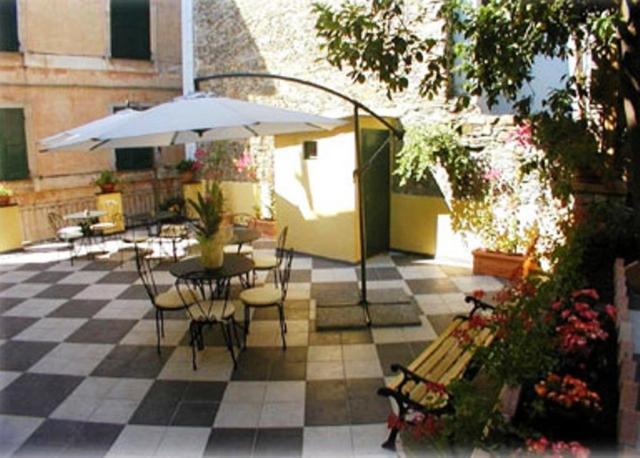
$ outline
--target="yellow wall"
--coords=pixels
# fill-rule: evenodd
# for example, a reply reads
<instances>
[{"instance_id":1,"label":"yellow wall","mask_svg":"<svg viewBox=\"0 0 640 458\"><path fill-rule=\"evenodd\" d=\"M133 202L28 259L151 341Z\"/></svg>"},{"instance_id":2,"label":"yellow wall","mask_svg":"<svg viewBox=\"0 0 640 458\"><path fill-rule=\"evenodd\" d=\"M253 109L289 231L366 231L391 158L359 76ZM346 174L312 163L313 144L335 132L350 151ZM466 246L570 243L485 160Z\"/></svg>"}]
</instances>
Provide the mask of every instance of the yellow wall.
<instances>
[{"instance_id":1,"label":"yellow wall","mask_svg":"<svg viewBox=\"0 0 640 458\"><path fill-rule=\"evenodd\" d=\"M439 197L423 196L391 193L391 202L390 244L392 249L432 255L436 254L438 226L438 216L450 213L444 199Z\"/></svg>"},{"instance_id":2,"label":"yellow wall","mask_svg":"<svg viewBox=\"0 0 640 458\"><path fill-rule=\"evenodd\" d=\"M115 228L103 231L108 234L111 233L121 232L125 230L123 205L122 204L122 196L120 192L98 194L96 197L97 210L108 212L108 213L100 218L100 222L110 222L115 224Z\"/></svg>"},{"instance_id":3,"label":"yellow wall","mask_svg":"<svg viewBox=\"0 0 640 458\"><path fill-rule=\"evenodd\" d=\"M21 218L19 208L16 204L11 206L0 207L0 222L2 226L2 230L0 230L0 252L16 249L21 247L22 241L22 229Z\"/></svg>"},{"instance_id":4,"label":"yellow wall","mask_svg":"<svg viewBox=\"0 0 640 458\"><path fill-rule=\"evenodd\" d=\"M225 211L228 213L247 213L253 215L255 214L255 206L258 201L258 183L249 182L223 181L221 185L225 201ZM198 193L204 189L204 181L197 183L191 183L183 184L183 196L186 200L191 199L195 200ZM195 218L195 213L187 202L187 216L191 218Z\"/></svg>"}]
</instances>

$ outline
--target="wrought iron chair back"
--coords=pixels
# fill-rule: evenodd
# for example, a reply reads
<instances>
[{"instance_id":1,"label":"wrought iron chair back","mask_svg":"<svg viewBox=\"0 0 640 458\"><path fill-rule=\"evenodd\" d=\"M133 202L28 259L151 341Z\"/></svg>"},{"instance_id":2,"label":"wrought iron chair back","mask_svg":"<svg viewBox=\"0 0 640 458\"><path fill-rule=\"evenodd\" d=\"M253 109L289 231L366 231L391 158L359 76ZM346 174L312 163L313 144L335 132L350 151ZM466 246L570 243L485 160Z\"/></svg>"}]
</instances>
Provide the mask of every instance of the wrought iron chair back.
<instances>
[{"instance_id":1,"label":"wrought iron chair back","mask_svg":"<svg viewBox=\"0 0 640 458\"><path fill-rule=\"evenodd\" d=\"M154 307L158 307L157 306L154 298L158 295L158 291L153 272L152 260L150 260L147 256L150 250L142 248L137 245L134 246L137 272L146 291Z\"/></svg>"},{"instance_id":2,"label":"wrought iron chair back","mask_svg":"<svg viewBox=\"0 0 640 458\"><path fill-rule=\"evenodd\" d=\"M293 249L289 249L284 252L283 259L282 257L284 266L282 270L279 275L280 277L280 285L282 296L282 300L283 304L287 295L288 288L291 272L292 263L294 255Z\"/></svg>"}]
</instances>

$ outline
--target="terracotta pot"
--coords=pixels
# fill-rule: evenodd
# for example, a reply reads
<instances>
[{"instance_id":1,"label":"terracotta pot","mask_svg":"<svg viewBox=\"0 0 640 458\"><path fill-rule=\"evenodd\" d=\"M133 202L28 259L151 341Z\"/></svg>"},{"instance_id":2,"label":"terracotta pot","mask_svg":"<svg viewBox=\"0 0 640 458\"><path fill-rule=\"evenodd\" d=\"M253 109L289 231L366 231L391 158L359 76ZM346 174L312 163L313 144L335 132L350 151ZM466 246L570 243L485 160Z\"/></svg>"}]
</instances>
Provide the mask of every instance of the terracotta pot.
<instances>
[{"instance_id":1,"label":"terracotta pot","mask_svg":"<svg viewBox=\"0 0 640 458\"><path fill-rule=\"evenodd\" d=\"M100 188L102 193L105 194L114 192L115 188L115 183L107 183L99 185Z\"/></svg>"},{"instance_id":2,"label":"terracotta pot","mask_svg":"<svg viewBox=\"0 0 640 458\"><path fill-rule=\"evenodd\" d=\"M274 220L268 220L256 219L256 223L255 228L261 232L262 236L269 237L276 237L277 232L276 223Z\"/></svg>"},{"instance_id":3,"label":"terracotta pot","mask_svg":"<svg viewBox=\"0 0 640 458\"><path fill-rule=\"evenodd\" d=\"M523 275L527 269L527 271L535 267L529 259L525 255L517 254L508 254L481 249L477 249L472 252L473 256L473 273L477 275L487 275L510 279Z\"/></svg>"},{"instance_id":4,"label":"terracotta pot","mask_svg":"<svg viewBox=\"0 0 640 458\"><path fill-rule=\"evenodd\" d=\"M181 172L180 174L180 178L182 183L191 183L195 181L194 178L194 171L190 170L191 171Z\"/></svg>"},{"instance_id":5,"label":"terracotta pot","mask_svg":"<svg viewBox=\"0 0 640 458\"><path fill-rule=\"evenodd\" d=\"M0 207L9 206L11 202L11 196L0 196Z\"/></svg>"}]
</instances>

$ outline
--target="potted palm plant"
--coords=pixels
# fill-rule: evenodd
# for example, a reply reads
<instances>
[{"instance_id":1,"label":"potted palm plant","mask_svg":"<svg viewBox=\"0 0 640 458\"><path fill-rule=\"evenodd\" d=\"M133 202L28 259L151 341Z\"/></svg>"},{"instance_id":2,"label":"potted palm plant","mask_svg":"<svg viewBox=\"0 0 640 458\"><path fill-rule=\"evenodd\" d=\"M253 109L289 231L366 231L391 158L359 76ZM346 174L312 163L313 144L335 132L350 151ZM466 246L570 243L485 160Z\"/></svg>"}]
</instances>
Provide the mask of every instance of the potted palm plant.
<instances>
[{"instance_id":1,"label":"potted palm plant","mask_svg":"<svg viewBox=\"0 0 640 458\"><path fill-rule=\"evenodd\" d=\"M13 191L10 189L0 184L0 207L7 206L10 204L11 198L13 195Z\"/></svg>"},{"instance_id":2,"label":"potted palm plant","mask_svg":"<svg viewBox=\"0 0 640 458\"><path fill-rule=\"evenodd\" d=\"M201 262L204 267L212 269L218 268L222 266L224 258L223 250L224 246L230 237L229 227L223 224L223 215L224 197L219 184L214 181L208 181L205 186L204 193L198 193L197 198L188 200L189 204L196 213L198 218L194 225L194 230L201 249Z\"/></svg>"},{"instance_id":3,"label":"potted palm plant","mask_svg":"<svg viewBox=\"0 0 640 458\"><path fill-rule=\"evenodd\" d=\"M118 183L118 179L112 171L108 170L103 170L94 181L94 184L100 187L101 193L109 193L114 192L116 184Z\"/></svg>"}]
</instances>

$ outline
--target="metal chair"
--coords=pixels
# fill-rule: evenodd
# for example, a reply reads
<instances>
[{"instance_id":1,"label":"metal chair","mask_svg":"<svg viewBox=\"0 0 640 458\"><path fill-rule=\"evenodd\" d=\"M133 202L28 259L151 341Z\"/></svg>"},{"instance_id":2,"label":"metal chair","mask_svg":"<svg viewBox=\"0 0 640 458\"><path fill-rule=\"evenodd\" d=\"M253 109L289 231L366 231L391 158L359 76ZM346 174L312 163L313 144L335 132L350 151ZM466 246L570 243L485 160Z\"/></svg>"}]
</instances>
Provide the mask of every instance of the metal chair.
<instances>
[{"instance_id":1,"label":"metal chair","mask_svg":"<svg viewBox=\"0 0 640 458\"><path fill-rule=\"evenodd\" d=\"M234 228L245 229L255 229L256 225L256 219L253 215L246 213L233 213L230 218ZM239 245L237 244L224 246L224 253L229 254L241 254L247 256L253 256L253 246L246 244Z\"/></svg>"},{"instance_id":2,"label":"metal chair","mask_svg":"<svg viewBox=\"0 0 640 458\"><path fill-rule=\"evenodd\" d=\"M81 226L66 226L64 220L60 214L53 212L49 212L47 216L50 227L55 234L57 239L65 243L69 247L70 253L70 262L72 266L74 259L78 253L76 249L76 241L81 240L84 236L83 231Z\"/></svg>"},{"instance_id":3,"label":"metal chair","mask_svg":"<svg viewBox=\"0 0 640 458\"><path fill-rule=\"evenodd\" d=\"M281 231L278 237L275 252L273 256L254 256L253 259L255 265L254 270L253 279L255 284L256 271L274 271L274 286L277 287L279 278L278 277L279 272L282 262L282 258L285 248L286 240L288 232L288 225L281 230Z\"/></svg>"},{"instance_id":4,"label":"metal chair","mask_svg":"<svg viewBox=\"0 0 640 458\"><path fill-rule=\"evenodd\" d=\"M197 300L202 298L202 292L184 285L177 286L173 286L162 292L159 292L154 276L154 270L152 264L153 260L148 257L150 250L141 248L136 244L135 249L136 269L143 285L155 310L155 316L157 340L157 348L158 354L161 354L160 340L164 337L164 312L185 310L189 319L193 319L194 316L189 309ZM190 344L194 345L197 343L193 340Z\"/></svg>"},{"instance_id":5,"label":"metal chair","mask_svg":"<svg viewBox=\"0 0 640 458\"><path fill-rule=\"evenodd\" d=\"M284 252L283 257L283 269L278 276L280 281L278 286L274 286L268 285L246 289L241 292L239 298L244 305L245 309L244 315L245 323L245 346L250 327L250 308L278 307L280 328L283 349L286 349L286 343L285 334L287 331L284 307L287 294L293 256L293 248Z\"/></svg>"}]
</instances>

